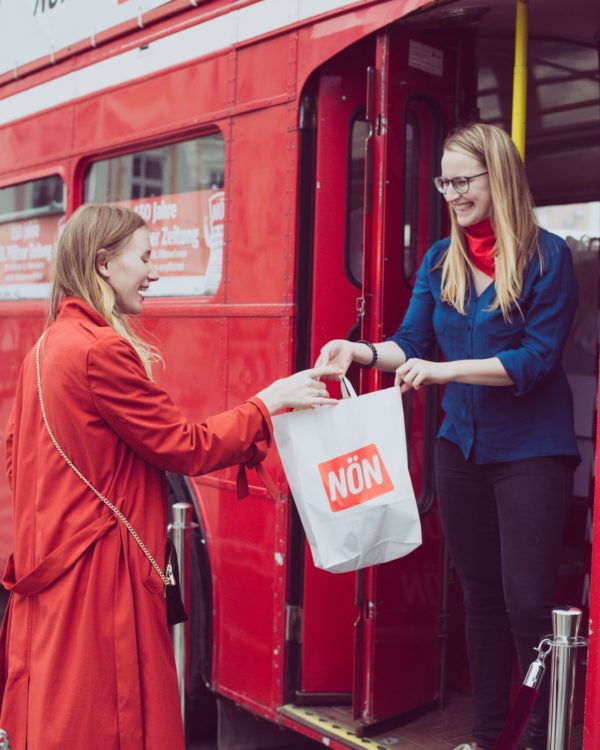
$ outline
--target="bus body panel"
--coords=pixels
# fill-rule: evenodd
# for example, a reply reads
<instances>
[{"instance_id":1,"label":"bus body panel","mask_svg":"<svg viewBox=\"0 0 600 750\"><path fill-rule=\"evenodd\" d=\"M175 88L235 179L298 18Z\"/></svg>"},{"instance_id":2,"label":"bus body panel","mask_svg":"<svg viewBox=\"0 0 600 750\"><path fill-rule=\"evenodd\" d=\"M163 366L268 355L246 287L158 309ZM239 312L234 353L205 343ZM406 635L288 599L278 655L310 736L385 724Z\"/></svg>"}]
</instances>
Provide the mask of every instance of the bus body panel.
<instances>
[{"instance_id":1,"label":"bus body panel","mask_svg":"<svg viewBox=\"0 0 600 750\"><path fill-rule=\"evenodd\" d=\"M312 93L312 85L332 86L330 117L344 119L332 99L345 93L337 82L316 77L332 57L331 74L346 54L350 65L364 38L426 4L423 0L369 0L357 4L329 3L326 14L277 28L246 38L200 57L169 65L135 79L110 85L0 126L0 187L60 173L67 188L66 215L82 202L86 170L97 160L219 131L223 134L225 151L225 221L223 274L220 289L212 299L165 298L146 301L142 322L163 353L167 367L156 375L189 418L197 421L236 404L295 368L296 292L298 237L299 110L303 95ZM291 502L282 470L273 451L266 463L282 494L273 503L253 472L249 471L251 497L241 502L236 499L236 467L192 481L209 550L212 581L212 688L260 714L320 740L320 734L276 713L286 699L285 676L286 614L290 558ZM351 692L350 670L339 668L352 654L352 626L346 622L341 638L336 637L336 617L343 609L345 622L354 614L355 575L333 578L307 565L304 634L315 644L323 634L317 612L329 608L331 663L305 661L303 675L306 692ZM156 22L141 30L129 24L122 35L92 50L78 44L73 53L13 83L0 76L0 103L6 97L58 79L127 52L151 61L153 43L232 10L224 1L205 9L183 11L184 3L172 3L179 16L153 11ZM328 274L340 274L338 251L346 227L330 224L327 201L317 201L314 306L324 305L312 328L311 359L329 336L347 333L339 328L340 316L361 292L350 285L343 290L332 285ZM46 312L42 301L0 301L0 348L3 358L0 394L0 439L4 433L20 362L43 328ZM596 543L592 559L591 642L587 693L586 748L599 744L597 643L592 628L600 603L596 581L600 553ZM403 605L430 603L439 594L430 559L424 570L381 582L379 590L392 591L396 582ZM320 157L334 185L329 194L331 213L342 216L346 200L343 158L327 162L326 143ZM3 477L0 481L0 565L9 553L10 494ZM394 300L394 280L384 278L383 333L389 335L399 304L405 305L409 290ZM391 652L377 646L363 678L366 686L386 666ZM447 111L473 106L473 81L464 87L460 107L450 96ZM327 310L323 300L333 293L340 308ZM411 625L427 632L438 624L421 620ZM464 80L470 64L466 54L459 60ZM427 520L430 536L437 542L438 526ZM415 415L415 432L424 432L420 414ZM348 747L343 742L328 738L330 747ZM432 81L419 72L425 90ZM235 4L236 9L252 6L253 2ZM394 689L386 682L380 690Z\"/></svg>"},{"instance_id":2,"label":"bus body panel","mask_svg":"<svg viewBox=\"0 0 600 750\"><path fill-rule=\"evenodd\" d=\"M227 94L232 73L232 62L228 55L222 54L212 58L204 65L188 64L176 69L134 82L123 88L102 92L77 103L74 119L74 141L73 148L76 153L89 153L90 143L99 151L123 144L123 139L134 135L136 139L143 141L166 132L175 133L201 125L203 120L215 121L214 113L226 111L228 105ZM199 118L198 112L211 114Z\"/></svg>"},{"instance_id":3,"label":"bus body panel","mask_svg":"<svg viewBox=\"0 0 600 750\"><path fill-rule=\"evenodd\" d=\"M295 211L294 184L296 175L295 120L293 109L283 106L277 106L271 109L254 111L237 117L232 128L231 168L232 180L230 184L231 204L236 216L243 215L243 221L230 222L227 300L231 305L251 301L255 304L284 304L293 301L293 246L295 230ZM278 357L273 358L276 372L280 372ZM239 165L243 165L244 176L240 176ZM271 165L268 171L262 168L266 164Z\"/></svg>"}]
</instances>

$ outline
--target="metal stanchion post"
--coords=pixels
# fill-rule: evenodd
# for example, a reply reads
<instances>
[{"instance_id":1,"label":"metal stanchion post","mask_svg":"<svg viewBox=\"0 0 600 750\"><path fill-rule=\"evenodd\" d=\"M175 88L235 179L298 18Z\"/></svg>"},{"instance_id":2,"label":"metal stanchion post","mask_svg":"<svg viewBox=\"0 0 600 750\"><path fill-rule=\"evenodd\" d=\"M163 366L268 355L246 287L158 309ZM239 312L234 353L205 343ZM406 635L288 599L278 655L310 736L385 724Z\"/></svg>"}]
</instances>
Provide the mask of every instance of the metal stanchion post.
<instances>
[{"instance_id":1,"label":"metal stanchion post","mask_svg":"<svg viewBox=\"0 0 600 750\"><path fill-rule=\"evenodd\" d=\"M192 504L185 502L173 503L173 523L169 525L173 542L178 559L180 588L185 609L189 613L190 595L190 574L191 544L190 531L192 527ZM185 726L186 669L186 652L185 623L180 623L172 627L172 636L178 680L182 718Z\"/></svg>"},{"instance_id":2,"label":"metal stanchion post","mask_svg":"<svg viewBox=\"0 0 600 750\"><path fill-rule=\"evenodd\" d=\"M553 627L552 660L551 665L551 691L547 750L571 750L573 707L577 653L577 647L587 644L585 640L578 637L582 613L580 609L573 607L555 608L552 613Z\"/></svg>"}]
</instances>

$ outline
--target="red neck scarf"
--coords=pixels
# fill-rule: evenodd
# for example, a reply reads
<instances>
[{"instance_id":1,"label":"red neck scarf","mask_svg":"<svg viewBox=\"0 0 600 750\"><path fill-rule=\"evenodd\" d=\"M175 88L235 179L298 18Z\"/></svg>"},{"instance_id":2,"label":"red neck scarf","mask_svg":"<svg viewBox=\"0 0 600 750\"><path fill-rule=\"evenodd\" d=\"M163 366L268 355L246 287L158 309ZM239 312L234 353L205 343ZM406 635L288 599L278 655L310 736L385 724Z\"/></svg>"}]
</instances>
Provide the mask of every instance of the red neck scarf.
<instances>
[{"instance_id":1,"label":"red neck scarf","mask_svg":"<svg viewBox=\"0 0 600 750\"><path fill-rule=\"evenodd\" d=\"M478 223L464 228L468 246L469 257L474 266L484 273L492 278L495 278L495 262L493 251L496 242L496 238L490 217L482 221Z\"/></svg>"}]
</instances>

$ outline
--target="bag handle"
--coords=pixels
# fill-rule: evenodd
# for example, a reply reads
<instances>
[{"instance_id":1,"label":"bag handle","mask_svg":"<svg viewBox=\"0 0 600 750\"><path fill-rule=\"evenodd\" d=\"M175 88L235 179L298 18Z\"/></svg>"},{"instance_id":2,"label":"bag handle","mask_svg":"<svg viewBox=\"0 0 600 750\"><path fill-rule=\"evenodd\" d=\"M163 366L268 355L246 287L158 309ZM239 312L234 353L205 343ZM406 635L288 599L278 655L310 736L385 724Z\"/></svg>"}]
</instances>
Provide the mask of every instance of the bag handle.
<instances>
[{"instance_id":1,"label":"bag handle","mask_svg":"<svg viewBox=\"0 0 600 750\"><path fill-rule=\"evenodd\" d=\"M67 464L77 476L118 518L126 528L154 568L166 587L176 585L171 564L167 564L165 573L160 567L131 524L123 513L91 484L91 483L77 468L61 448L49 425L44 405L42 394L40 368L40 348L45 332L38 340L36 346L36 373L38 396L43 420L47 431L51 440L58 452Z\"/></svg>"},{"instance_id":2,"label":"bag handle","mask_svg":"<svg viewBox=\"0 0 600 750\"><path fill-rule=\"evenodd\" d=\"M341 391L342 399L353 399L358 398L357 394L351 382L345 375L340 378Z\"/></svg>"}]
</instances>

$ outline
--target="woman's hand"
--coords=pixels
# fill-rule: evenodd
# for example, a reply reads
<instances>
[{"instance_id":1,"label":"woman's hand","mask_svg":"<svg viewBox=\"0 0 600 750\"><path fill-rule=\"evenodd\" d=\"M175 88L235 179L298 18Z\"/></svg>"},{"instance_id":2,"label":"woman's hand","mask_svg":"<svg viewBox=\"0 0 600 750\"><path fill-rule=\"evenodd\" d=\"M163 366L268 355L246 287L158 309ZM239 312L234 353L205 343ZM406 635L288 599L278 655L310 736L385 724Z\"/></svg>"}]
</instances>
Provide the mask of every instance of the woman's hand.
<instances>
[{"instance_id":1,"label":"woman's hand","mask_svg":"<svg viewBox=\"0 0 600 750\"><path fill-rule=\"evenodd\" d=\"M257 397L261 399L271 414L285 408L307 408L317 406L337 404L337 400L329 397L326 386L318 378L337 379L345 373L341 368L333 366L323 366L298 372L288 377L277 380L258 394Z\"/></svg>"},{"instance_id":2,"label":"woman's hand","mask_svg":"<svg viewBox=\"0 0 600 750\"><path fill-rule=\"evenodd\" d=\"M447 362L435 362L418 359L410 359L396 369L395 385L400 385L402 394L413 388L417 389L429 384L445 384L451 381L465 384L489 386L513 386L514 383L497 357L476 360L458 360Z\"/></svg>"},{"instance_id":3,"label":"woman's hand","mask_svg":"<svg viewBox=\"0 0 600 750\"><path fill-rule=\"evenodd\" d=\"M339 339L335 339L327 343L321 350L318 358L315 364L315 368L324 367L329 365L340 369L343 376L352 363L355 357L355 344L347 340Z\"/></svg>"},{"instance_id":4,"label":"woman's hand","mask_svg":"<svg viewBox=\"0 0 600 750\"><path fill-rule=\"evenodd\" d=\"M411 358L396 369L395 385L401 385L401 393L407 393L411 388L417 390L426 385L435 384L444 384L450 381L453 377L452 362L437 362Z\"/></svg>"}]
</instances>

